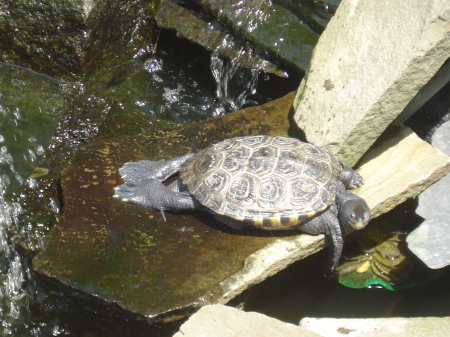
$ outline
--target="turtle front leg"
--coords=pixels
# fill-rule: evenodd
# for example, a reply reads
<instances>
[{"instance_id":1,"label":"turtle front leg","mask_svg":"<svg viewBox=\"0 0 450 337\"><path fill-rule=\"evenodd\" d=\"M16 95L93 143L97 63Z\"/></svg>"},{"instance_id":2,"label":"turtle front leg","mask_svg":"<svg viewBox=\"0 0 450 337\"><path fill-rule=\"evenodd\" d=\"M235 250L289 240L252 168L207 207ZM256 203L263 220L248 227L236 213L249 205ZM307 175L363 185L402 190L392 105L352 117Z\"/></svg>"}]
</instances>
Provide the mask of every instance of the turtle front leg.
<instances>
[{"instance_id":1,"label":"turtle front leg","mask_svg":"<svg viewBox=\"0 0 450 337\"><path fill-rule=\"evenodd\" d=\"M344 233L337 217L337 206L333 204L324 212L308 221L298 224L296 228L306 233L315 235L320 234L325 234L329 244L330 266L333 271L338 265L342 254L344 243Z\"/></svg>"},{"instance_id":2,"label":"turtle front leg","mask_svg":"<svg viewBox=\"0 0 450 337\"><path fill-rule=\"evenodd\" d=\"M364 183L364 181L361 175L351 168L346 166L344 166L339 177L339 180L342 181L347 189L352 189L356 188L360 186Z\"/></svg>"},{"instance_id":3,"label":"turtle front leg","mask_svg":"<svg viewBox=\"0 0 450 337\"><path fill-rule=\"evenodd\" d=\"M119 171L125 183L119 186L115 187L115 193L113 197L120 199L124 202L148 208L159 211L172 211L195 210L200 206L197 200L188 193L171 189L163 184L166 179L178 172L181 166L192 154L181 156L163 162L156 161L142 160L142 161L126 163Z\"/></svg>"}]
</instances>

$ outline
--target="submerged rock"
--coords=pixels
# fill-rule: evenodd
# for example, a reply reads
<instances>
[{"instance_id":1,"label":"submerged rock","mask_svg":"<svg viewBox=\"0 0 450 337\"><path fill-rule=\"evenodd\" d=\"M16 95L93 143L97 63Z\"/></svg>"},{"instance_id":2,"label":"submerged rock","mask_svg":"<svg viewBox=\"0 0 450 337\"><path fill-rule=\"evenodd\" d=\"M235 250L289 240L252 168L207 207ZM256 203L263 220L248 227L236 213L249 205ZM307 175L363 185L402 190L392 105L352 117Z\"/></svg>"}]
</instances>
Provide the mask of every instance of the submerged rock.
<instances>
[{"instance_id":1,"label":"submerged rock","mask_svg":"<svg viewBox=\"0 0 450 337\"><path fill-rule=\"evenodd\" d=\"M418 92L440 68L450 54L449 8L447 0L427 1L417 0L400 3L394 2L384 3L365 0L356 2L343 1L328 25L315 49L310 69L299 88L296 100L296 110L295 119L301 129L305 132L307 140L317 145L326 147L337 155L346 165L353 166L386 128L402 111ZM429 10L423 11L425 5Z\"/></svg>"}]
</instances>

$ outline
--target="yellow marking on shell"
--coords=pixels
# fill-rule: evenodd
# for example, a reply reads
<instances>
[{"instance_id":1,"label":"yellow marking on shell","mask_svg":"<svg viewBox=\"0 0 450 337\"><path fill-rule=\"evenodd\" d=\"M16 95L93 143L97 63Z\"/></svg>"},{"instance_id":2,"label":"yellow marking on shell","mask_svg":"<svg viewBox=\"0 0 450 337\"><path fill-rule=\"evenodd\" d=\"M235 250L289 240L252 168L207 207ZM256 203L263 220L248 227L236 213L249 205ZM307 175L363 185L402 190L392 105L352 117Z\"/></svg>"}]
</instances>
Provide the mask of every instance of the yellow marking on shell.
<instances>
[{"instance_id":1,"label":"yellow marking on shell","mask_svg":"<svg viewBox=\"0 0 450 337\"><path fill-rule=\"evenodd\" d=\"M298 216L291 216L287 218L284 218L284 220L282 220L283 225L288 226L294 225L298 223L299 221L299 220Z\"/></svg>"},{"instance_id":2,"label":"yellow marking on shell","mask_svg":"<svg viewBox=\"0 0 450 337\"><path fill-rule=\"evenodd\" d=\"M313 211L306 213L306 217L309 218L314 216L319 212ZM319 211L321 211L327 208L328 207L324 207L324 208Z\"/></svg>"},{"instance_id":3,"label":"yellow marking on shell","mask_svg":"<svg viewBox=\"0 0 450 337\"><path fill-rule=\"evenodd\" d=\"M252 219L252 221L255 227L262 227L263 223L263 218L254 218L256 219Z\"/></svg>"},{"instance_id":4,"label":"yellow marking on shell","mask_svg":"<svg viewBox=\"0 0 450 337\"><path fill-rule=\"evenodd\" d=\"M270 226L273 227L279 227L281 224L281 218L277 217L274 217L269 219L270 221Z\"/></svg>"}]
</instances>

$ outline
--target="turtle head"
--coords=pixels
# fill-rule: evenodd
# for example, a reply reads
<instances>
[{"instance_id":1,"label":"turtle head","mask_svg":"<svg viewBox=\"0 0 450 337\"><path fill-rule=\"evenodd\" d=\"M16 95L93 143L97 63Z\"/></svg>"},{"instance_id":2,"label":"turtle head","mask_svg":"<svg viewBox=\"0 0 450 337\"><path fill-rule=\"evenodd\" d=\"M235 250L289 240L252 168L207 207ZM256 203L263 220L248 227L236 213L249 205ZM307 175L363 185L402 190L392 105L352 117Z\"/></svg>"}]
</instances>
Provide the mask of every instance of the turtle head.
<instances>
[{"instance_id":1,"label":"turtle head","mask_svg":"<svg viewBox=\"0 0 450 337\"><path fill-rule=\"evenodd\" d=\"M346 224L350 226L356 230L360 230L364 228L368 223L370 219L370 210L366 202L363 199L359 198L358 199L354 199L346 201L342 206L339 217L342 224Z\"/></svg>"}]
</instances>

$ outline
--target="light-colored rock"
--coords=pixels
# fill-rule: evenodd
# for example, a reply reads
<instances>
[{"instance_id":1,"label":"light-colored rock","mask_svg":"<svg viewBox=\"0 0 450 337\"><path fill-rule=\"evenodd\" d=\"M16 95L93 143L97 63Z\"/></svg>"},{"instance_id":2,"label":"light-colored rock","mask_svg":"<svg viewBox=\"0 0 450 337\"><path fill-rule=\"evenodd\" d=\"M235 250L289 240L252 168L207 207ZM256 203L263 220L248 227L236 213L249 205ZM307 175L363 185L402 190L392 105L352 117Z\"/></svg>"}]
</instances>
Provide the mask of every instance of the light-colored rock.
<instances>
[{"instance_id":1,"label":"light-colored rock","mask_svg":"<svg viewBox=\"0 0 450 337\"><path fill-rule=\"evenodd\" d=\"M354 193L365 199L372 211L373 218L386 212L408 199L416 196L429 186L450 172L450 158L421 139L410 129L397 123L391 131L394 136L368 152L362 159L362 164L358 170L365 180L365 184Z\"/></svg>"},{"instance_id":2,"label":"light-colored rock","mask_svg":"<svg viewBox=\"0 0 450 337\"><path fill-rule=\"evenodd\" d=\"M336 13L329 23L315 48L309 72L301 84L298 92L295 119L299 126L305 133L309 142L326 147L339 156L346 165L353 166L391 122L397 117L416 94L429 80L450 56L450 3L446 0L430 0L392 1L384 2L368 0L343 0Z\"/></svg>"},{"instance_id":3,"label":"light-colored rock","mask_svg":"<svg viewBox=\"0 0 450 337\"><path fill-rule=\"evenodd\" d=\"M407 240L408 246L410 250L426 264L429 268L436 269L442 268L450 264L450 213L447 218L441 218L426 220L416 229L408 235Z\"/></svg>"},{"instance_id":4,"label":"light-colored rock","mask_svg":"<svg viewBox=\"0 0 450 337\"><path fill-rule=\"evenodd\" d=\"M221 305L209 305L203 307L186 322L181 327L174 337L231 337L235 336L258 337L281 336L286 337L319 337L316 333L304 330L295 325L282 322L273 318L254 312L245 312L234 308Z\"/></svg>"},{"instance_id":5,"label":"light-colored rock","mask_svg":"<svg viewBox=\"0 0 450 337\"><path fill-rule=\"evenodd\" d=\"M450 328L450 317L445 317L441 318L431 317L422 318L387 318L365 319L345 319L323 318L303 318L300 322L300 326L308 331L312 331L323 337L340 337L348 335L354 337L362 336L367 337L437 337L446 336Z\"/></svg>"}]
</instances>

